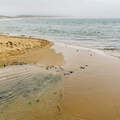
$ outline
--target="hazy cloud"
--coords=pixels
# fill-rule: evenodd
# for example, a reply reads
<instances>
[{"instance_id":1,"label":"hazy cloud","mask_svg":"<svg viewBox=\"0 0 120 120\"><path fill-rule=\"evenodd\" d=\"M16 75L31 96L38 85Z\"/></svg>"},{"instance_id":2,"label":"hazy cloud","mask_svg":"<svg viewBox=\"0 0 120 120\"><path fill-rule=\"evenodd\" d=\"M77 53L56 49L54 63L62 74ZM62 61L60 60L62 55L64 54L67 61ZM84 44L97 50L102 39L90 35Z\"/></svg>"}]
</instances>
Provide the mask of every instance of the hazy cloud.
<instances>
[{"instance_id":1,"label":"hazy cloud","mask_svg":"<svg viewBox=\"0 0 120 120\"><path fill-rule=\"evenodd\" d=\"M66 15L82 17L98 17L107 18L109 17L120 18L120 0L0 0L0 14L3 15L12 15L27 14L44 15Z\"/></svg>"}]
</instances>

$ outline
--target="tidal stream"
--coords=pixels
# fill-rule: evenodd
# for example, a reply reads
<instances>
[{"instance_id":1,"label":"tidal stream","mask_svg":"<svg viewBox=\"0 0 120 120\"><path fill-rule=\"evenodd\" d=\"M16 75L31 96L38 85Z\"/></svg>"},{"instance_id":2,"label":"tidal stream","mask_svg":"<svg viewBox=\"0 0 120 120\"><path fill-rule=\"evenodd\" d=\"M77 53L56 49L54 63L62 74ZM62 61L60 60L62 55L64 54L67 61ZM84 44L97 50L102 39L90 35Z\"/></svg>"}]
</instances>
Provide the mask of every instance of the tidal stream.
<instances>
[{"instance_id":1,"label":"tidal stream","mask_svg":"<svg viewBox=\"0 0 120 120\"><path fill-rule=\"evenodd\" d=\"M45 66L27 65L24 65L20 66L12 66L0 69L0 120L16 120L23 119L27 120L34 119L48 119L54 117L59 113L59 109L57 106L61 99L60 88L60 84L62 77L62 75L60 75L60 69L56 67L52 67L51 69L47 70Z\"/></svg>"}]
</instances>

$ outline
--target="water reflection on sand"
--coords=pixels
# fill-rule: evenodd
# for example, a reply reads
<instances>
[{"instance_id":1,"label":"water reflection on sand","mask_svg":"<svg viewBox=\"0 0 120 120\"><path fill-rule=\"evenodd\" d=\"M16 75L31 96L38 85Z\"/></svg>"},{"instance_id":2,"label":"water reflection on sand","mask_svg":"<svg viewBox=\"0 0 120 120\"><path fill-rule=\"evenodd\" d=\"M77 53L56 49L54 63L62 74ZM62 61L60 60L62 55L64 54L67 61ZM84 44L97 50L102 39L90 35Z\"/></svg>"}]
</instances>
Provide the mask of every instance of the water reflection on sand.
<instances>
[{"instance_id":1,"label":"water reflection on sand","mask_svg":"<svg viewBox=\"0 0 120 120\"><path fill-rule=\"evenodd\" d=\"M58 115L59 111L59 109L57 106L61 99L60 88L60 84L62 77L62 76L59 71L58 73L59 68L51 68L50 70L46 70L46 67L42 66L28 65L25 65L21 66L16 66L4 68L0 69L0 119L2 120L7 119L11 120L22 119L40 119L44 118L49 119L51 115L52 116Z\"/></svg>"}]
</instances>

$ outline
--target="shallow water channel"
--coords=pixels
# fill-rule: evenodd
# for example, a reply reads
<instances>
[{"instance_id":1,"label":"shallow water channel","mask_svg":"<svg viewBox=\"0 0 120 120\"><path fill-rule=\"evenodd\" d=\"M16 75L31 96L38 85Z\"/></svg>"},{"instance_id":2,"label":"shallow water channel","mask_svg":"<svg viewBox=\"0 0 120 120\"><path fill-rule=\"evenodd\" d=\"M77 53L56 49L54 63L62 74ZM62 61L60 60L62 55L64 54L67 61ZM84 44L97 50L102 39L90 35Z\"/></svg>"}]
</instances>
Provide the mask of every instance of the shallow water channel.
<instances>
[{"instance_id":1,"label":"shallow water channel","mask_svg":"<svg viewBox=\"0 0 120 120\"><path fill-rule=\"evenodd\" d=\"M0 69L0 120L11 120L26 119L24 120L31 119L42 119L46 118L47 119L51 118L59 113L59 110L57 106L61 99L61 94L60 85L62 77L62 74L60 74L60 69L56 67L52 68L48 70L47 71L45 66L37 65L24 65L20 66L12 66Z\"/></svg>"}]
</instances>

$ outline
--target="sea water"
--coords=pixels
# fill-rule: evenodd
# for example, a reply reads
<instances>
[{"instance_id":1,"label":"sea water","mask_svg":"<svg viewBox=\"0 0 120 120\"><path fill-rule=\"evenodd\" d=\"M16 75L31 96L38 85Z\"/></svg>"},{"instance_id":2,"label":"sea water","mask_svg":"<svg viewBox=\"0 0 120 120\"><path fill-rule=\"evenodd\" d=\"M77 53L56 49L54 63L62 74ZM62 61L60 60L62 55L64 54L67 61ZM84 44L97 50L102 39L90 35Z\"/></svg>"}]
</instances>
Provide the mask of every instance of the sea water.
<instances>
[{"instance_id":1,"label":"sea water","mask_svg":"<svg viewBox=\"0 0 120 120\"><path fill-rule=\"evenodd\" d=\"M22 35L45 39L56 42L62 42L74 45L89 47L93 47L92 48L104 50L110 53L111 54L119 57L120 55L120 19L92 19L64 18L31 18L27 19L23 18L18 18L20 19L0 19L0 30L1 34L4 34L9 33L9 35L18 36Z\"/></svg>"}]
</instances>

